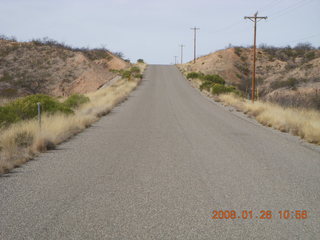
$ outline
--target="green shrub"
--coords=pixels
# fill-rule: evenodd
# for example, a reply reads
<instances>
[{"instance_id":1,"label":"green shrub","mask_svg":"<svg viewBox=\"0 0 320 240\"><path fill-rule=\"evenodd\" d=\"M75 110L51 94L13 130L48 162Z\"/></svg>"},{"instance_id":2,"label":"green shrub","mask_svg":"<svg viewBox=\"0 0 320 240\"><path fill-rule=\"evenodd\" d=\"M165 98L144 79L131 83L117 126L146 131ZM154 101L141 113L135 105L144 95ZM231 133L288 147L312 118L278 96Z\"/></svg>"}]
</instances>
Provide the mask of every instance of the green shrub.
<instances>
[{"instance_id":1,"label":"green shrub","mask_svg":"<svg viewBox=\"0 0 320 240\"><path fill-rule=\"evenodd\" d=\"M140 68L138 67L131 67L130 71L133 73L140 73Z\"/></svg>"},{"instance_id":2,"label":"green shrub","mask_svg":"<svg viewBox=\"0 0 320 240\"><path fill-rule=\"evenodd\" d=\"M143 74L137 73L138 74L134 74L134 78L137 78L142 79L143 78Z\"/></svg>"},{"instance_id":3,"label":"green shrub","mask_svg":"<svg viewBox=\"0 0 320 240\"><path fill-rule=\"evenodd\" d=\"M141 71L139 67L133 66L135 67L132 67L128 70L119 70L119 73L123 79L129 79L130 81L131 77L137 78L141 78L141 80L143 76L144 75L140 74L140 70Z\"/></svg>"},{"instance_id":4,"label":"green shrub","mask_svg":"<svg viewBox=\"0 0 320 240\"><path fill-rule=\"evenodd\" d=\"M125 71L124 70L121 74L121 77L125 79L131 79L132 72L128 70Z\"/></svg>"},{"instance_id":5,"label":"green shrub","mask_svg":"<svg viewBox=\"0 0 320 240\"><path fill-rule=\"evenodd\" d=\"M113 73L119 73L119 70L113 69L108 70Z\"/></svg>"},{"instance_id":6,"label":"green shrub","mask_svg":"<svg viewBox=\"0 0 320 240\"><path fill-rule=\"evenodd\" d=\"M223 85L225 84L225 80L221 77L218 75L214 74L212 75L207 75L203 76L203 78L202 79L206 81L208 81L219 84Z\"/></svg>"},{"instance_id":7,"label":"green shrub","mask_svg":"<svg viewBox=\"0 0 320 240\"><path fill-rule=\"evenodd\" d=\"M19 119L24 120L33 118L37 116L37 103L40 102L42 111L43 112L51 113L60 112L67 114L72 114L73 112L71 109L65 106L61 103L55 99L49 96L41 94L37 94L35 95L31 95L14 101L5 106L6 107L13 113L17 115Z\"/></svg>"},{"instance_id":8,"label":"green shrub","mask_svg":"<svg viewBox=\"0 0 320 240\"><path fill-rule=\"evenodd\" d=\"M144 60L142 59L138 59L137 62L140 63L144 63Z\"/></svg>"},{"instance_id":9,"label":"green shrub","mask_svg":"<svg viewBox=\"0 0 320 240\"><path fill-rule=\"evenodd\" d=\"M205 90L210 91L210 89L216 84L210 81L205 81L199 86L201 87L199 87L201 91L205 89Z\"/></svg>"},{"instance_id":10,"label":"green shrub","mask_svg":"<svg viewBox=\"0 0 320 240\"><path fill-rule=\"evenodd\" d=\"M93 60L108 59L110 60L112 58L110 54L107 50L102 48L103 49L100 49L96 48L98 49L87 50L83 50L83 52L89 59L95 61Z\"/></svg>"},{"instance_id":11,"label":"green shrub","mask_svg":"<svg viewBox=\"0 0 320 240\"><path fill-rule=\"evenodd\" d=\"M16 122L20 120L19 116L8 107L6 106L0 106L0 128L8 125L12 123Z\"/></svg>"},{"instance_id":12,"label":"green shrub","mask_svg":"<svg viewBox=\"0 0 320 240\"><path fill-rule=\"evenodd\" d=\"M70 96L63 102L63 105L67 108L74 108L72 109L79 107L81 105L90 101L89 98L83 95L79 94L74 94Z\"/></svg>"},{"instance_id":13,"label":"green shrub","mask_svg":"<svg viewBox=\"0 0 320 240\"><path fill-rule=\"evenodd\" d=\"M314 59L316 57L315 52L308 52L308 54L307 52L305 56L306 60L306 61L310 61Z\"/></svg>"},{"instance_id":14,"label":"green shrub","mask_svg":"<svg viewBox=\"0 0 320 240\"><path fill-rule=\"evenodd\" d=\"M239 47L235 47L234 50L235 54L240 57L241 53L242 53L242 49Z\"/></svg>"},{"instance_id":15,"label":"green shrub","mask_svg":"<svg viewBox=\"0 0 320 240\"><path fill-rule=\"evenodd\" d=\"M232 92L236 93L238 92L234 86L227 86L220 84L214 84L211 91L213 95L214 94L217 95L224 93L228 93Z\"/></svg>"},{"instance_id":16,"label":"green shrub","mask_svg":"<svg viewBox=\"0 0 320 240\"><path fill-rule=\"evenodd\" d=\"M202 77L204 75L201 73L195 72L191 72L187 74L187 79L198 79Z\"/></svg>"}]
</instances>

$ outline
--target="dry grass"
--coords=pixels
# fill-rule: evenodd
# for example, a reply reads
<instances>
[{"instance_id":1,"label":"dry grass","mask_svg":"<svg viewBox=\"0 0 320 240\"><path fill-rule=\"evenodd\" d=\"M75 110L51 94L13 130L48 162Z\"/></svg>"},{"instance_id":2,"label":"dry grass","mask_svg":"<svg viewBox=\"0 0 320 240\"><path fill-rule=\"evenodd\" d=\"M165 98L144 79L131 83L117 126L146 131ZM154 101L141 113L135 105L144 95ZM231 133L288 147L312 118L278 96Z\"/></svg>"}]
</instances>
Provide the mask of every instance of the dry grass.
<instances>
[{"instance_id":1,"label":"dry grass","mask_svg":"<svg viewBox=\"0 0 320 240\"><path fill-rule=\"evenodd\" d=\"M253 104L249 101L240 98L230 94L226 95L220 95L218 99L225 104L230 105L243 112L249 115L254 117L262 124L279 130L283 132L287 132L300 137L311 143L320 144L320 112L315 110L311 110L299 108L285 108L278 105L266 102L257 101Z\"/></svg>"},{"instance_id":2,"label":"dry grass","mask_svg":"<svg viewBox=\"0 0 320 240\"><path fill-rule=\"evenodd\" d=\"M14 98L2 98L1 96L0 101L0 106L6 105L7 104L16 99Z\"/></svg>"},{"instance_id":3,"label":"dry grass","mask_svg":"<svg viewBox=\"0 0 320 240\"><path fill-rule=\"evenodd\" d=\"M87 94L90 99L90 102L81 106L80 108L76 110L74 115L67 115L57 114L49 116L50 115L43 115L42 120L41 132L37 120L24 121L16 124L12 124L9 128L0 130L0 174L8 172L12 168L19 166L35 156L36 155L49 149L53 149L56 145L66 140L72 136L82 131L96 121L102 116L107 114L115 106L126 99L130 92L136 88L140 81L141 80L135 79L130 81L121 79L113 85L103 89Z\"/></svg>"}]
</instances>

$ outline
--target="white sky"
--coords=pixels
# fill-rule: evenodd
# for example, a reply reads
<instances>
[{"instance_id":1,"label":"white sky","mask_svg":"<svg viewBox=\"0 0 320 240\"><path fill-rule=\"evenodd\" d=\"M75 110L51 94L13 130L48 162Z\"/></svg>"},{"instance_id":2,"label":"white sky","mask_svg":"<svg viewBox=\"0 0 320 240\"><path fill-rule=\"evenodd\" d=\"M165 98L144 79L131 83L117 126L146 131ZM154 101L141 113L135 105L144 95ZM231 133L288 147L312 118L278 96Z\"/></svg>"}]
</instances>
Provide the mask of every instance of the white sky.
<instances>
[{"instance_id":1,"label":"white sky","mask_svg":"<svg viewBox=\"0 0 320 240\"><path fill-rule=\"evenodd\" d=\"M251 16L259 9L259 15L270 17L267 21L261 21L258 25L258 43L265 43L278 46L293 45L299 42L309 42L316 46L320 46L320 0L164 0L27 0L0 0L0 33L9 36L14 36L20 41L26 41L35 38L48 37L72 46L81 47L99 47L104 46L113 51L123 52L125 56L133 61L139 58L143 58L149 63L159 63L166 64L174 62L174 55L180 56L179 44L185 44L185 60L191 60L193 56L193 33L189 28L195 26L202 28L198 33L198 56L206 54L225 47L230 43L234 45L252 45L253 23L242 18L247 15Z\"/></svg>"}]
</instances>

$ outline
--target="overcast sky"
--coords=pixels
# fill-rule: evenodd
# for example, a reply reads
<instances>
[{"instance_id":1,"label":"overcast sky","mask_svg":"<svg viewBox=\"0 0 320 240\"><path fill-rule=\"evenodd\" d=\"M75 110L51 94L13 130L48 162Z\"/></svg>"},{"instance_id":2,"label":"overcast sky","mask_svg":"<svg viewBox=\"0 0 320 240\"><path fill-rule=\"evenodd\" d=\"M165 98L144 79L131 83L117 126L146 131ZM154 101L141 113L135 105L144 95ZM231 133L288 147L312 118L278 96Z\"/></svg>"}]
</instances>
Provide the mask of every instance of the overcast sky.
<instances>
[{"instance_id":1,"label":"overcast sky","mask_svg":"<svg viewBox=\"0 0 320 240\"><path fill-rule=\"evenodd\" d=\"M89 0L0 0L0 33L9 36L14 36L20 41L26 41L35 38L49 37L72 46L81 47L99 47L104 46L112 51L122 51L126 57L134 61L139 58L143 58L149 63L159 63L164 64L173 63L175 55L180 56L179 44L185 44L185 60L191 60L193 56L193 33L189 28L195 26L202 28L198 33L198 56L204 55L232 44L237 45L251 45L253 37L253 23L243 19L244 15L251 16L259 9L259 15L269 17L268 21L262 20L258 25L258 43L264 43L277 46L294 45L299 42L308 42L320 47L320 0Z\"/></svg>"}]
</instances>

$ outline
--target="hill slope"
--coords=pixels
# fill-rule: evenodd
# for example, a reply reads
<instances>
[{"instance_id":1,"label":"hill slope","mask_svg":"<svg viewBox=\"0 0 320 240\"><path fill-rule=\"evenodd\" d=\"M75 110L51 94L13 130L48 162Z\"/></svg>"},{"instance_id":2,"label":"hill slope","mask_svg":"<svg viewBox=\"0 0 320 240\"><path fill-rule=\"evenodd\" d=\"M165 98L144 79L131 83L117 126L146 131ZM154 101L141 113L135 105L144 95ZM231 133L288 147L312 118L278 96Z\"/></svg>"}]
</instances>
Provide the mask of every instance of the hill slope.
<instances>
[{"instance_id":1,"label":"hill slope","mask_svg":"<svg viewBox=\"0 0 320 240\"><path fill-rule=\"evenodd\" d=\"M278 48L268 47L257 49L257 87L259 96L265 100L274 101L287 106L305 106L320 109L320 50L315 49L307 45L301 44L294 48ZM224 78L228 84L235 85L241 90L248 93L251 85L252 53L252 49L236 47L218 51L203 57L198 58L196 63L191 62L183 65L178 65L186 72L202 72L206 74L218 74Z\"/></svg>"},{"instance_id":2,"label":"hill slope","mask_svg":"<svg viewBox=\"0 0 320 240\"><path fill-rule=\"evenodd\" d=\"M104 49L96 49L92 50L84 49L74 49L52 41L35 41L22 43L9 40L1 39L0 42L0 96L5 97L16 97L31 94L42 93L57 96L65 96L74 93L85 93L96 90L101 86L115 77L115 73L110 72L110 69L123 69L129 67L128 63Z\"/></svg>"}]
</instances>

